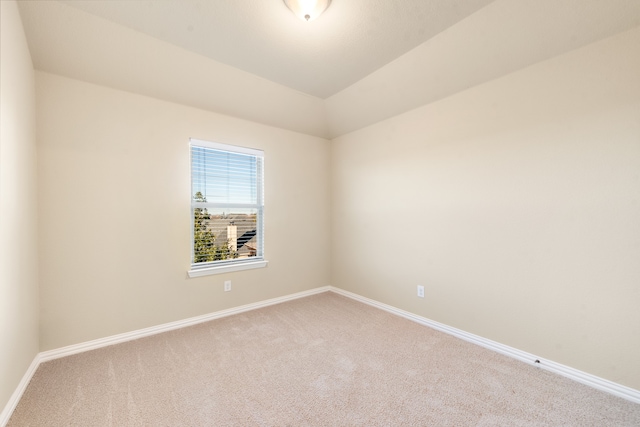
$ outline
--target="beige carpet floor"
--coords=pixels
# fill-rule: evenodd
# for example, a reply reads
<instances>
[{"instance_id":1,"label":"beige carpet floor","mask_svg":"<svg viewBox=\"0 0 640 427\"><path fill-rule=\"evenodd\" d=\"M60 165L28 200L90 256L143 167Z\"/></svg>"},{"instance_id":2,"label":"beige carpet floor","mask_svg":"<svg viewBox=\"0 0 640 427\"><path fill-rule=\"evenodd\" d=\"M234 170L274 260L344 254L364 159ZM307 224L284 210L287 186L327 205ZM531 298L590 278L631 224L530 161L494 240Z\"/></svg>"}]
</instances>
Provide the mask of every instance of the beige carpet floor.
<instances>
[{"instance_id":1,"label":"beige carpet floor","mask_svg":"<svg viewBox=\"0 0 640 427\"><path fill-rule=\"evenodd\" d=\"M640 406L360 303L332 293L325 293L157 335L51 361L40 365L8 424L12 426L640 426Z\"/></svg>"}]
</instances>

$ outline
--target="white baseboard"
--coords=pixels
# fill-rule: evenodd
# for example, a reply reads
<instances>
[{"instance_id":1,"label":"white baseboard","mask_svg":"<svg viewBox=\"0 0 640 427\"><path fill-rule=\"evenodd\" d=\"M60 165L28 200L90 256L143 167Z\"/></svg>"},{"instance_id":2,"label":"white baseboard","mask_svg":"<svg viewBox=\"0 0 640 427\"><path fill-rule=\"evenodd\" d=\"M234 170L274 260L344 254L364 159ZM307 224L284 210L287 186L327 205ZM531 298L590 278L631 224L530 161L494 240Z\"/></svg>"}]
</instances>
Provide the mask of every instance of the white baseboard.
<instances>
[{"instance_id":1,"label":"white baseboard","mask_svg":"<svg viewBox=\"0 0 640 427\"><path fill-rule=\"evenodd\" d=\"M10 418L32 377L41 363L55 359L128 341L198 324L212 320L261 308L321 293L330 291L330 285L297 293L240 306L182 320L94 340L38 353L16 389L0 415L0 426L4 427L8 422Z\"/></svg>"},{"instance_id":2,"label":"white baseboard","mask_svg":"<svg viewBox=\"0 0 640 427\"><path fill-rule=\"evenodd\" d=\"M368 298L334 287L330 287L331 291L355 300L386 311L461 339L546 370L600 390L636 403L640 403L640 391L616 383L552 361L534 355L476 335L443 324Z\"/></svg>"},{"instance_id":3,"label":"white baseboard","mask_svg":"<svg viewBox=\"0 0 640 427\"><path fill-rule=\"evenodd\" d=\"M331 286L326 286L297 293L223 310L208 314L90 341L43 352L37 354L9 401L0 415L0 426L5 426L39 365L43 362L79 353L129 341L233 315L317 294L330 291L386 311L486 348L566 377L600 390L636 403L640 403L640 391L633 389L563 365L499 343L437 322L374 300Z\"/></svg>"},{"instance_id":4,"label":"white baseboard","mask_svg":"<svg viewBox=\"0 0 640 427\"><path fill-rule=\"evenodd\" d=\"M0 414L0 426L5 426L8 422L11 416L22 396L40 363L39 354L37 354L22 378L16 389Z\"/></svg>"},{"instance_id":5,"label":"white baseboard","mask_svg":"<svg viewBox=\"0 0 640 427\"><path fill-rule=\"evenodd\" d=\"M257 302L186 319L159 325L147 328L111 336L90 341L43 352L39 354L41 362L43 362L79 353L129 341L161 333L194 325L221 318L257 309L329 291L331 286L326 286L292 294Z\"/></svg>"}]
</instances>

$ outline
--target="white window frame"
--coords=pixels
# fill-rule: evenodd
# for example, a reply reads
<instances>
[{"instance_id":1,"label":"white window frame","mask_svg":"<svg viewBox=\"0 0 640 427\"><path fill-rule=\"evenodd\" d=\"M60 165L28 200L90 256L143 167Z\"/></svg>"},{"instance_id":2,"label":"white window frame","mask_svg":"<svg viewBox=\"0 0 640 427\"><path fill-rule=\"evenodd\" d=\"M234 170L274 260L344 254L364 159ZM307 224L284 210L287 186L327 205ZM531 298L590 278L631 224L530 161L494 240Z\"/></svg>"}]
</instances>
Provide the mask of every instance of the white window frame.
<instances>
[{"instance_id":1,"label":"white window frame","mask_svg":"<svg viewBox=\"0 0 640 427\"><path fill-rule=\"evenodd\" d=\"M268 262L264 257L264 152L261 150L195 139L191 137L189 146L190 170L191 181L193 180L192 159L192 147L199 147L239 154L254 156L260 159L260 165L258 169L257 196L256 203L248 204L234 204L210 202L194 202L193 193L189 195L191 200L190 206L191 228L190 226L191 266L188 274L189 278L266 267ZM256 231L258 247L257 256L248 258L214 261L206 263L193 263L194 257L194 211L195 207L204 208L228 208L235 207L257 209ZM190 193L194 192L191 184Z\"/></svg>"}]
</instances>

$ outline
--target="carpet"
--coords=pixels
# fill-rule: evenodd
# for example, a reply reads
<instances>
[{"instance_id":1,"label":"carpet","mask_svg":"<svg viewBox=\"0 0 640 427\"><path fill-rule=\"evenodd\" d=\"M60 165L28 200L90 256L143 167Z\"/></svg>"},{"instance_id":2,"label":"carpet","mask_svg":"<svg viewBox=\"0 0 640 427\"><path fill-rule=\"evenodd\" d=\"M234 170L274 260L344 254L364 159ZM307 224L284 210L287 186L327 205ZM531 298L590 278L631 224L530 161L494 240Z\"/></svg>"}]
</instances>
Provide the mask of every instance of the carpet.
<instances>
[{"instance_id":1,"label":"carpet","mask_svg":"<svg viewBox=\"0 0 640 427\"><path fill-rule=\"evenodd\" d=\"M328 292L156 335L50 361L39 366L7 426L372 426L640 426L640 405L605 393L342 296Z\"/></svg>"}]
</instances>

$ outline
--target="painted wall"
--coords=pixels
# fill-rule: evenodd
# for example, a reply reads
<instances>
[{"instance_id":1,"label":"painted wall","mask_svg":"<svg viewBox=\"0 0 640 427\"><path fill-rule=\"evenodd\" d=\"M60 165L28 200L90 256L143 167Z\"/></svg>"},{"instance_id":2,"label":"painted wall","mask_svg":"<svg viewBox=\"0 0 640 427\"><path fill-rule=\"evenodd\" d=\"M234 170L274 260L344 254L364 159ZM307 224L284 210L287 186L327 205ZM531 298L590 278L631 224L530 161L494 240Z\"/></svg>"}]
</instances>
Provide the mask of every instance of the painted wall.
<instances>
[{"instance_id":1,"label":"painted wall","mask_svg":"<svg viewBox=\"0 0 640 427\"><path fill-rule=\"evenodd\" d=\"M335 139L332 143L332 284L347 290L636 389L640 389L640 95L640 29L634 29ZM426 298L416 298L416 285L425 285Z\"/></svg>"},{"instance_id":2,"label":"painted wall","mask_svg":"<svg viewBox=\"0 0 640 427\"><path fill-rule=\"evenodd\" d=\"M329 186L330 144L327 140L36 71L39 183L39 206L41 291L41 351L47 350L328 285L329 281ZM189 137L261 149L265 151L265 256L269 263L267 268L189 279L186 275L190 265L190 208ZM223 292L223 280L232 280L232 292Z\"/></svg>"},{"instance_id":3,"label":"painted wall","mask_svg":"<svg viewBox=\"0 0 640 427\"><path fill-rule=\"evenodd\" d=\"M1 1L0 6L1 23L0 28L0 187L0 409L4 408L38 351L38 282L37 223L35 113L34 75L31 60L17 7L15 1Z\"/></svg>"}]
</instances>

